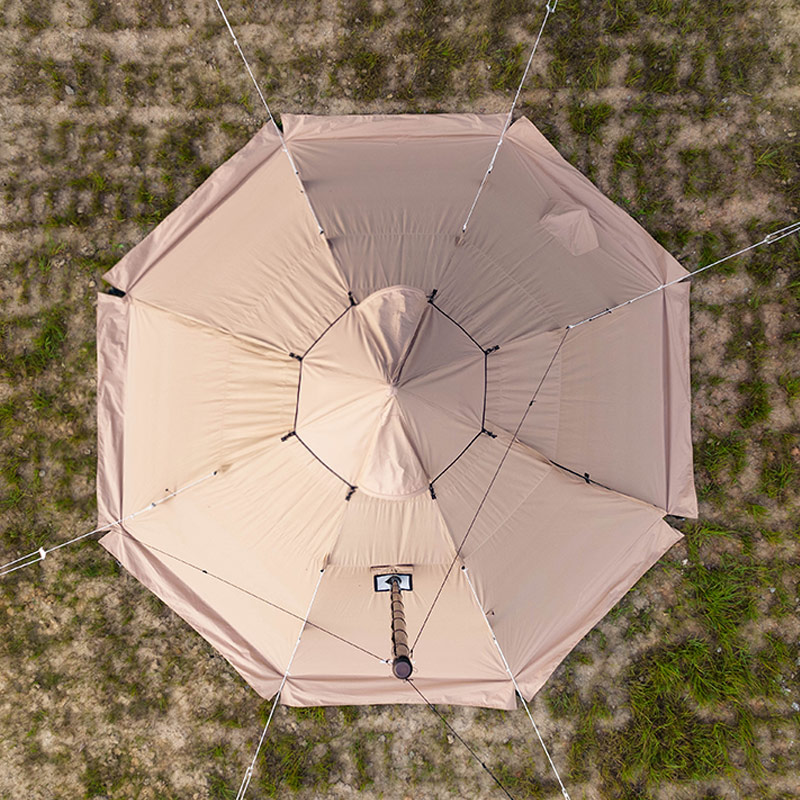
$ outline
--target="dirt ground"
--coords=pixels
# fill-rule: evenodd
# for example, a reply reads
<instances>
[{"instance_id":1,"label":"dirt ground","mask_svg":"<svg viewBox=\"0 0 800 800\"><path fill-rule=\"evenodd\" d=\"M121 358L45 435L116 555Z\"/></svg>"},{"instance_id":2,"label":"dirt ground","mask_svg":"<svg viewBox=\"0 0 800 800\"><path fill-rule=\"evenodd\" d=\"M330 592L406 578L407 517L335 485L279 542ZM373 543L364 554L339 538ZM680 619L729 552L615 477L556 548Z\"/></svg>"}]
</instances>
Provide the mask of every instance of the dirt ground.
<instances>
[{"instance_id":1,"label":"dirt ground","mask_svg":"<svg viewBox=\"0 0 800 800\"><path fill-rule=\"evenodd\" d=\"M800 798L800 507L800 237L793 237L727 263L696 278L692 290L693 425L700 520L672 520L686 535L562 663L531 707L574 799ZM0 180L0 562L91 529L95 512L95 305L103 274L262 125L265 117L212 1L4 0L0 4ZM518 106L571 161L691 270L800 218L800 5L794 0L562 0L548 23ZM0 581L0 799L233 798L268 708L210 646L90 541ZM276 113L507 112L544 12L544 3L518 0L245 2L227 3L232 23ZM504 794L425 707L385 707L279 710L248 797L489 798ZM523 713L442 707L441 711L517 799L561 797Z\"/></svg>"}]
</instances>

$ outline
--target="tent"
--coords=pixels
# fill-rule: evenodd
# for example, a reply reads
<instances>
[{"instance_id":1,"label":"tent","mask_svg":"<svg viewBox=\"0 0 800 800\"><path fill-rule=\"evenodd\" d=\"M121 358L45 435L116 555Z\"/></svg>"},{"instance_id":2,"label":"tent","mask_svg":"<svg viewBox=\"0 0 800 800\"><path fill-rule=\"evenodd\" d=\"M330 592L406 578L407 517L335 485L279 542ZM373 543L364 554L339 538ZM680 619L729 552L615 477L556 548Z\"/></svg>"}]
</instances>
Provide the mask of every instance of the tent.
<instances>
[{"instance_id":1,"label":"tent","mask_svg":"<svg viewBox=\"0 0 800 800\"><path fill-rule=\"evenodd\" d=\"M689 289L683 268L636 223L567 163L525 117L509 127L478 203L469 207L504 124L505 115L445 114L341 117L283 116L283 139L267 125L104 277L116 289L98 302L98 507L104 547L213 645L260 695L297 705L438 702L512 709L517 685L524 698L535 694L565 655L680 536L663 517L696 515L690 431ZM404 631L418 695L392 672L393 646ZM405 630L393 629L386 577L402 575Z\"/></svg>"}]
</instances>

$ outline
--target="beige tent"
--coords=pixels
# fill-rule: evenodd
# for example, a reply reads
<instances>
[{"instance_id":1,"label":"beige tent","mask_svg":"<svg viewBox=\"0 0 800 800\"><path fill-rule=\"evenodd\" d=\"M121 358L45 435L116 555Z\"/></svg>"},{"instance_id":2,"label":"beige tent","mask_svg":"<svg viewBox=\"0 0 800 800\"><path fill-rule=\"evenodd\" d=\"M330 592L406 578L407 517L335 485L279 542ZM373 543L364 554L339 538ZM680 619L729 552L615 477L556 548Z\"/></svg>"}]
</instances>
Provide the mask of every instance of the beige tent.
<instances>
[{"instance_id":1,"label":"beige tent","mask_svg":"<svg viewBox=\"0 0 800 800\"><path fill-rule=\"evenodd\" d=\"M413 577L413 588L403 593L416 685L433 702L513 708L514 691L492 631L525 697L534 694L569 651L680 536L663 519L665 514L695 516L690 427L688 284L679 283L578 327L567 327L687 274L646 232L565 162L529 121L520 118L509 130L465 235L457 236L504 124L504 116L461 115L324 118L286 115L285 141L309 192L304 198L274 129L267 126L105 276L124 296L102 295L99 304L99 524L112 526L101 542L139 579L203 635L263 697L277 692L317 584L317 594L281 699L294 705L418 702L420 696L392 675L389 598L374 590L374 575L398 570ZM326 233L319 235L309 201Z\"/></svg>"}]
</instances>

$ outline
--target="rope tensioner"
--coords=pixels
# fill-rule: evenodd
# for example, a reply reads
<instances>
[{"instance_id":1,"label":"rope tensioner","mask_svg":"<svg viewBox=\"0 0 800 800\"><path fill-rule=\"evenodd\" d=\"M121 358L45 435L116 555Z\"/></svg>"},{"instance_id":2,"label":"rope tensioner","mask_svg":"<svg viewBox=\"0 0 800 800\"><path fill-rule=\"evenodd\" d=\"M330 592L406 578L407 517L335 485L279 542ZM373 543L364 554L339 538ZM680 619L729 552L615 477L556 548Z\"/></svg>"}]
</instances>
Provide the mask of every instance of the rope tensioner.
<instances>
[{"instance_id":1,"label":"rope tensioner","mask_svg":"<svg viewBox=\"0 0 800 800\"><path fill-rule=\"evenodd\" d=\"M41 546L36 550L19 557L0 566L0 578L30 565L44 561L47 555L74 543L84 540L98 533L106 533L112 528L137 517L149 511L170 499L218 474L218 469L184 486L169 493L139 510L63 542L48 548Z\"/></svg>"},{"instance_id":2,"label":"rope tensioner","mask_svg":"<svg viewBox=\"0 0 800 800\"><path fill-rule=\"evenodd\" d=\"M769 245L789 236L800 234L800 219L775 231L769 233L761 240L727 255L713 262L673 279L639 295L607 308L580 321L566 326L566 330L568 331L594 321L619 309L655 294L682 282L689 280L693 277L736 257L763 245Z\"/></svg>"},{"instance_id":3,"label":"rope tensioner","mask_svg":"<svg viewBox=\"0 0 800 800\"><path fill-rule=\"evenodd\" d=\"M462 227L456 241L457 246L461 243L481 194L488 179L494 168L497 157L513 118L513 114L529 72L546 24L551 14L556 11L558 0L553 0L545 5L546 12L521 78L514 98L498 140L493 154Z\"/></svg>"}]
</instances>

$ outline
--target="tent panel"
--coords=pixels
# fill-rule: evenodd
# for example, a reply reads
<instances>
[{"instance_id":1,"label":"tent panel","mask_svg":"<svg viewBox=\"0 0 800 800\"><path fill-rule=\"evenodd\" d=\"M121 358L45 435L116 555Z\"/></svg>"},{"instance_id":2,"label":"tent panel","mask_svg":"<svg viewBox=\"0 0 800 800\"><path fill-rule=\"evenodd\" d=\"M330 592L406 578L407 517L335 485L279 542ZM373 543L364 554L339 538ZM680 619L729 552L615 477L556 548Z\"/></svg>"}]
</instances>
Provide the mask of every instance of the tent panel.
<instances>
[{"instance_id":1,"label":"tent panel","mask_svg":"<svg viewBox=\"0 0 800 800\"><path fill-rule=\"evenodd\" d=\"M504 115L441 115L422 118L413 115L361 116L330 118L283 116L289 147L306 181L309 196L331 240L332 252L349 285L359 299L378 289L398 284L417 287L428 293L436 286L436 276L453 254L456 239L504 123Z\"/></svg>"},{"instance_id":2,"label":"tent panel","mask_svg":"<svg viewBox=\"0 0 800 800\"><path fill-rule=\"evenodd\" d=\"M662 293L666 329L664 333L664 370L665 418L667 430L668 485L666 510L670 514L695 518L699 515L694 480L693 449L691 425L692 410L690 366L690 283L686 282L669 288Z\"/></svg>"},{"instance_id":3,"label":"tent panel","mask_svg":"<svg viewBox=\"0 0 800 800\"><path fill-rule=\"evenodd\" d=\"M280 142L272 126L267 124L240 150L219 168L135 247L104 275L105 279L114 286L127 292L166 254L192 232L198 226L221 204L271 158L279 152Z\"/></svg>"},{"instance_id":4,"label":"tent panel","mask_svg":"<svg viewBox=\"0 0 800 800\"><path fill-rule=\"evenodd\" d=\"M97 350L97 372L98 376L97 407L98 448L97 487L98 526L108 524L122 517L122 495L124 474L123 461L125 405L128 346L129 311L130 305L122 299L106 294L99 294L97 306L97 340L103 344Z\"/></svg>"},{"instance_id":5,"label":"tent panel","mask_svg":"<svg viewBox=\"0 0 800 800\"><path fill-rule=\"evenodd\" d=\"M290 640L292 627L299 631L300 623L209 577L201 575L173 560L165 559L141 544L130 534L118 527L100 540L101 544L135 577L209 642L260 695L265 698L274 695L280 684L282 673L279 666L280 648L273 648L274 662L252 641L248 640L228 617L218 612L218 606L221 602L229 609L235 607L239 613L260 619L262 626L269 626L274 632L274 641Z\"/></svg>"},{"instance_id":6,"label":"tent panel","mask_svg":"<svg viewBox=\"0 0 800 800\"><path fill-rule=\"evenodd\" d=\"M561 352L561 397L556 446L534 440L534 432L526 425L521 438L551 459L620 492L648 502L671 514L696 517L697 510L693 481L691 435L691 405L688 368L688 286L678 285L570 331Z\"/></svg>"},{"instance_id":7,"label":"tent panel","mask_svg":"<svg viewBox=\"0 0 800 800\"><path fill-rule=\"evenodd\" d=\"M475 236L465 236L436 278L437 304L467 329L486 348L498 345L502 348L513 340L563 328L558 317L540 294L540 287L536 285L536 269L549 269L546 255L538 252L536 243L530 241L528 253L531 263L517 275L491 253L476 245ZM482 197L481 202L492 199Z\"/></svg>"},{"instance_id":8,"label":"tent panel","mask_svg":"<svg viewBox=\"0 0 800 800\"><path fill-rule=\"evenodd\" d=\"M534 180L541 185L562 204L587 210L601 249L619 265L619 272L612 280L621 280L620 287L626 288L624 282L634 280L634 275L648 276L640 279L651 285L686 275L686 270L629 215L599 191L595 185L564 159L528 119L521 117L509 129L507 140L511 145L507 152L514 152L516 158L502 165L496 184L507 183L513 188L521 180ZM504 171L507 165L511 171Z\"/></svg>"},{"instance_id":9,"label":"tent panel","mask_svg":"<svg viewBox=\"0 0 800 800\"><path fill-rule=\"evenodd\" d=\"M571 650L611 609L681 536L661 519L648 519L643 509L636 513L618 508L610 512L595 502L593 525L587 525L586 518L573 513L587 510L590 503L575 504L574 495L560 510L537 503L544 517L542 526L525 536L525 545L530 553L530 559L510 559L507 554L518 542L520 519L514 520L492 542L492 546L483 549L467 562L484 610L489 614L493 630L526 697L532 697Z\"/></svg>"},{"instance_id":10,"label":"tent panel","mask_svg":"<svg viewBox=\"0 0 800 800\"><path fill-rule=\"evenodd\" d=\"M428 295L437 287L440 268L449 261L455 249L455 235L450 232L420 231L405 232L402 226L412 223L398 217L393 228L382 231L347 232L338 233L331 240L331 250L341 269L347 271L348 286L352 290L356 300L362 300L374 292L395 285L415 287Z\"/></svg>"},{"instance_id":11,"label":"tent panel","mask_svg":"<svg viewBox=\"0 0 800 800\"><path fill-rule=\"evenodd\" d=\"M360 492L355 493L348 505L340 534L331 554L330 563L347 568L405 564L449 564L454 553L453 545L436 503L427 491L412 498L388 501Z\"/></svg>"},{"instance_id":12,"label":"tent panel","mask_svg":"<svg viewBox=\"0 0 800 800\"><path fill-rule=\"evenodd\" d=\"M464 557L485 612L510 665L527 697L533 695L569 651L681 536L660 519L661 511L593 486L555 469L512 511L503 524Z\"/></svg>"},{"instance_id":13,"label":"tent panel","mask_svg":"<svg viewBox=\"0 0 800 800\"><path fill-rule=\"evenodd\" d=\"M480 600L515 675L548 675L572 647L681 535L661 522L663 510L588 483L551 465L535 452L517 442L512 448L488 496L486 490L508 442L481 439L480 444L446 474L437 487L437 502L456 547L464 543L460 553L475 585ZM531 694L539 687L528 681L525 691ZM475 519L476 510L486 494L484 503Z\"/></svg>"},{"instance_id":14,"label":"tent panel","mask_svg":"<svg viewBox=\"0 0 800 800\"><path fill-rule=\"evenodd\" d=\"M559 155L529 121L521 119L511 127L461 243L437 283L443 297L448 299L459 319L468 319L476 332L496 338L501 343L517 336L565 327L659 286L662 282L686 274L685 270L646 232ZM463 288L465 264L472 280Z\"/></svg>"},{"instance_id":15,"label":"tent panel","mask_svg":"<svg viewBox=\"0 0 800 800\"><path fill-rule=\"evenodd\" d=\"M277 443L258 456L231 466L207 480L126 522L125 529L148 554L146 568L136 571L137 562L131 554L132 571L172 605L196 627L203 625L202 618L212 613L213 643L225 657L238 653L243 639L282 675L300 627L295 615L304 615L319 573L340 533L346 507L344 485L324 469L297 443ZM239 670L250 656L240 655L230 659ZM194 597L200 601L195 614L186 609ZM249 667L258 672L257 659Z\"/></svg>"},{"instance_id":16,"label":"tent panel","mask_svg":"<svg viewBox=\"0 0 800 800\"><path fill-rule=\"evenodd\" d=\"M468 397L460 398L461 402L453 402L452 411L444 405L433 404L428 398L419 397L415 392L402 390L399 394L402 404L403 419L416 455L423 466L428 482L434 479L453 462L481 430L480 407L482 392L478 386L472 385ZM422 488L428 491L427 481Z\"/></svg>"},{"instance_id":17,"label":"tent panel","mask_svg":"<svg viewBox=\"0 0 800 800\"><path fill-rule=\"evenodd\" d=\"M130 323L125 384L124 440L124 512L130 514L197 478L263 448L265 442L275 440L293 427L298 367L296 361L136 301L129 295L121 301L128 311Z\"/></svg>"},{"instance_id":18,"label":"tent panel","mask_svg":"<svg viewBox=\"0 0 800 800\"><path fill-rule=\"evenodd\" d=\"M442 138L460 140L487 136L495 142L500 134L506 119L506 114L437 113L428 115L406 114L345 115L339 116L282 114L285 139L293 153L298 145L307 141L332 139L342 141L351 141L358 145L366 145L376 140L404 141L408 140L436 142Z\"/></svg>"},{"instance_id":19,"label":"tent panel","mask_svg":"<svg viewBox=\"0 0 800 800\"><path fill-rule=\"evenodd\" d=\"M604 594L598 592L597 601L593 606L588 604L583 607L584 622L576 620L573 628L562 630L560 643L554 645L550 655L539 660L535 653L529 662L516 676L524 697L532 697L544 684L552 672L571 650L622 598L651 567L681 538L681 534L662 520L658 520L652 527L642 533L638 540L632 541L629 549L625 555L630 567L613 586L609 580ZM542 651L548 646L543 642L541 646Z\"/></svg>"},{"instance_id":20,"label":"tent panel","mask_svg":"<svg viewBox=\"0 0 800 800\"><path fill-rule=\"evenodd\" d=\"M535 395L534 404L528 412L520 435L522 440L541 453L551 453L555 451L558 430L561 398L561 375L562 363L559 345L564 336L564 331L556 330L512 340L490 355L487 364L487 388L486 427L493 431L505 431L510 437L517 428Z\"/></svg>"},{"instance_id":21,"label":"tent panel","mask_svg":"<svg viewBox=\"0 0 800 800\"><path fill-rule=\"evenodd\" d=\"M241 167L233 164L219 180L230 180L233 186L216 204L202 201L203 195L216 193L216 172L198 191L201 200L181 205L174 214L184 233L166 246L149 248L142 266L136 249L105 277L138 299L236 335L268 345L281 352L303 352L348 304L347 287L332 258L328 244L319 232L285 154L275 149L263 132L254 141L272 154L253 169L249 161Z\"/></svg>"},{"instance_id":22,"label":"tent panel","mask_svg":"<svg viewBox=\"0 0 800 800\"><path fill-rule=\"evenodd\" d=\"M437 503L455 548L459 547L467 536L461 551L462 558L466 558L506 524L517 508L537 492L539 486L554 469L550 463L537 453L518 441L506 452L511 437L504 432L497 432L494 439L484 435L479 437L465 454L436 482ZM493 483L495 472L502 461L502 465Z\"/></svg>"},{"instance_id":23,"label":"tent panel","mask_svg":"<svg viewBox=\"0 0 800 800\"><path fill-rule=\"evenodd\" d=\"M292 705L326 705L419 702L419 697L406 683L392 676L390 664L381 663L379 658L391 659L390 594L374 592L371 571L362 567L346 567L333 565L326 568L311 618L313 622L370 651L374 656L368 655L313 628L308 628L303 635L286 689L285 701ZM487 631L485 623L477 612L471 590L460 571L455 569L413 653L414 672L412 677L431 702L504 708L515 708L514 689ZM413 591L403 594L409 638L414 638L444 576L446 565L420 565L413 566Z\"/></svg>"}]
</instances>

